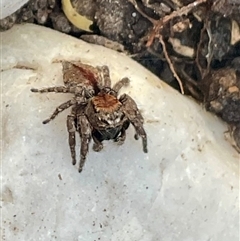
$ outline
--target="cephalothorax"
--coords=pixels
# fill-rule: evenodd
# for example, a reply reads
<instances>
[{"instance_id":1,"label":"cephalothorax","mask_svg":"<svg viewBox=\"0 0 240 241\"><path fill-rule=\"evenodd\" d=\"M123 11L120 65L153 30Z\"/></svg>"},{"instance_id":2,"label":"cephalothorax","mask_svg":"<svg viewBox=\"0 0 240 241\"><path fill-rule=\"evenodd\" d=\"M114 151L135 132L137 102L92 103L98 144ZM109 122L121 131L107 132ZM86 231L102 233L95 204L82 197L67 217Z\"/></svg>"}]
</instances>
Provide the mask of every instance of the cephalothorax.
<instances>
[{"instance_id":1,"label":"cephalothorax","mask_svg":"<svg viewBox=\"0 0 240 241\"><path fill-rule=\"evenodd\" d=\"M74 97L56 108L56 109L49 119L43 121L43 125L54 119L59 113L72 106L71 114L67 116L67 127L69 135L69 143L72 159L72 164L76 165L75 140L75 135L76 131L79 132L81 141L80 156L79 172L81 172L85 162L91 139L94 141L93 147L94 151L100 151L103 147L102 141L107 140L113 140L121 145L124 141L126 136L126 130L131 122L134 127L136 132L135 139L142 138L143 150L147 154L147 136L143 126L143 118L134 100L129 95L125 94L121 95L118 99L117 95L120 89L129 83L129 78L123 78L112 87L108 68L107 66L95 67L77 62L69 62L65 61L62 63L63 69L63 76L64 86L51 87L40 89L31 89L32 92L38 92L42 93L46 92L69 93L74 94Z\"/></svg>"}]
</instances>

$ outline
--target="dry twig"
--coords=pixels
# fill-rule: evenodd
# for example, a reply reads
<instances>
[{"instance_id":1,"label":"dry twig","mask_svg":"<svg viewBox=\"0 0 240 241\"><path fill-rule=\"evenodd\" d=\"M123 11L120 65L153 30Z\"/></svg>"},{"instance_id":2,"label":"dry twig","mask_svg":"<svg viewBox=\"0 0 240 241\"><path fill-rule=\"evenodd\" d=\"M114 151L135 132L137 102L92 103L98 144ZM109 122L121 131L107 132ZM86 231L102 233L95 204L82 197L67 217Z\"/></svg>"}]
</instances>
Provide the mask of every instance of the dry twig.
<instances>
[{"instance_id":1,"label":"dry twig","mask_svg":"<svg viewBox=\"0 0 240 241\"><path fill-rule=\"evenodd\" d=\"M148 47L151 45L156 35L160 34L160 30L162 29L164 25L172 19L176 17L179 17L183 15L187 15L192 9L203 3L207 1L208 0L196 0L195 2L191 3L186 6L184 6L181 8L177 10L172 12L171 14L167 15L159 20L158 21L154 20L154 25L152 33L151 33L148 41L146 45Z\"/></svg>"},{"instance_id":2,"label":"dry twig","mask_svg":"<svg viewBox=\"0 0 240 241\"><path fill-rule=\"evenodd\" d=\"M173 74L177 81L179 85L181 93L184 94L184 90L181 79L179 77L175 70L175 69L167 52L166 46L162 37L162 35L160 35L159 38L160 42L162 46L165 57Z\"/></svg>"}]
</instances>

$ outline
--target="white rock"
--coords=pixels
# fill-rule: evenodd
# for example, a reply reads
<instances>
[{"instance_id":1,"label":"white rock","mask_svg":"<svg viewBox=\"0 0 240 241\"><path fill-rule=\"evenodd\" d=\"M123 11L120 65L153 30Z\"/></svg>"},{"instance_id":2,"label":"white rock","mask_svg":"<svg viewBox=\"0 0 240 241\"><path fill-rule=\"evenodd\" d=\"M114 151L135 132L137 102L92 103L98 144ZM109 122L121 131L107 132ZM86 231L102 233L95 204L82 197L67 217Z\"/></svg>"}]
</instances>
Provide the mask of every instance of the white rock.
<instances>
[{"instance_id":1,"label":"white rock","mask_svg":"<svg viewBox=\"0 0 240 241\"><path fill-rule=\"evenodd\" d=\"M0 15L0 19L2 19L10 15L19 9L30 0L1 0L0 3L0 10L1 8Z\"/></svg>"},{"instance_id":2,"label":"white rock","mask_svg":"<svg viewBox=\"0 0 240 241\"><path fill-rule=\"evenodd\" d=\"M208 113L193 101L173 90L148 71L124 55L99 46L94 46L46 28L28 24L15 27L2 34L2 86L3 112L2 127L3 135L2 190L3 222L2 240L75 240L88 241L92 240L131 241L135 240L148 241L239 241L239 175L238 171L239 157L235 151L225 139L223 133L227 128L220 120ZM56 62L60 60L77 60L94 65L109 65L113 82L125 76L131 79L131 87L121 90L133 96L145 117L145 126L148 136L149 154L142 153L141 141L135 141L133 128L128 128L126 142L120 147L109 141L104 143L104 148L99 154L90 150L83 173L79 174L76 167L72 166L65 125L67 110L47 125L42 125L42 121L52 113L56 106L71 98L66 94L39 94L30 92L31 87L44 87L62 84L61 64Z\"/></svg>"}]
</instances>

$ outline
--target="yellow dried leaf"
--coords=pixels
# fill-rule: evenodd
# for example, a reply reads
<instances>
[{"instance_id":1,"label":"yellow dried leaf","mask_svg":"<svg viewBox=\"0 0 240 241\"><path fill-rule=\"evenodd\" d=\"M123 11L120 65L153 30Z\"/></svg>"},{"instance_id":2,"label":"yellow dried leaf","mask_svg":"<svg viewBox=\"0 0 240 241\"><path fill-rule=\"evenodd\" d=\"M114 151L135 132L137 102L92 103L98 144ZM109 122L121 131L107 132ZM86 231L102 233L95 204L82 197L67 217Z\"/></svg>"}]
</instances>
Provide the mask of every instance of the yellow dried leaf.
<instances>
[{"instance_id":1,"label":"yellow dried leaf","mask_svg":"<svg viewBox=\"0 0 240 241\"><path fill-rule=\"evenodd\" d=\"M88 19L84 16L79 14L76 10L72 5L70 0L62 0L62 7L65 14L68 19L73 25L82 30L84 30L88 32L93 32L90 30L90 26L94 23L92 21Z\"/></svg>"}]
</instances>

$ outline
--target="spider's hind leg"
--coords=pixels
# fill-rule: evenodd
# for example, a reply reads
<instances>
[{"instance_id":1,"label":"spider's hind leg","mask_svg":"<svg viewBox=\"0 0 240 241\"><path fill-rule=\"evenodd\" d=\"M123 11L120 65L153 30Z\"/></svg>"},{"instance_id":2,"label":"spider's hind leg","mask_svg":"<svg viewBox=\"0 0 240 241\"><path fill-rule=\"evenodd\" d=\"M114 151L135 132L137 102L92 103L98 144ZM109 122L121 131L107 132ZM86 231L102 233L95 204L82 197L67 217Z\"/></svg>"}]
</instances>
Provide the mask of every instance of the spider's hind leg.
<instances>
[{"instance_id":1,"label":"spider's hind leg","mask_svg":"<svg viewBox=\"0 0 240 241\"><path fill-rule=\"evenodd\" d=\"M50 117L50 118L47 119L43 121L43 124L46 124L52 120L61 112L68 108L74 104L75 104L76 101L73 99L71 100L70 100L66 102L65 102L56 108L56 109Z\"/></svg>"}]
</instances>

